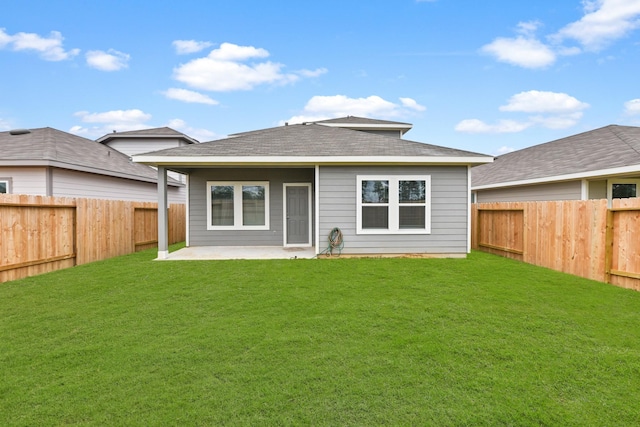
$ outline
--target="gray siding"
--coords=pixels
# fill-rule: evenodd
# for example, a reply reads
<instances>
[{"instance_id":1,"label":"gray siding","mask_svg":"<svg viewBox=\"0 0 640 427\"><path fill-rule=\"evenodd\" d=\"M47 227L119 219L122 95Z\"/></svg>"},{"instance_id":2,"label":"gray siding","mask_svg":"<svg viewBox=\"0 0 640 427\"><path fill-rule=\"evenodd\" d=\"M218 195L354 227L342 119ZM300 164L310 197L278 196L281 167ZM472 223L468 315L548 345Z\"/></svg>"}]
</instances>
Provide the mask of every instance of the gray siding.
<instances>
[{"instance_id":1,"label":"gray siding","mask_svg":"<svg viewBox=\"0 0 640 427\"><path fill-rule=\"evenodd\" d=\"M283 246L283 183L313 183L314 169L282 168L269 169L265 168L213 168L211 169L200 169L191 173L189 181L189 246ZM269 181L270 225L269 230L207 230L206 181Z\"/></svg>"},{"instance_id":2,"label":"gray siding","mask_svg":"<svg viewBox=\"0 0 640 427\"><path fill-rule=\"evenodd\" d=\"M535 185L521 186L508 188L484 190L477 190L476 203L495 202L532 201L551 201L574 200L580 200L582 193L581 180L556 183Z\"/></svg>"},{"instance_id":3,"label":"gray siding","mask_svg":"<svg viewBox=\"0 0 640 427\"><path fill-rule=\"evenodd\" d=\"M47 191L47 167L0 167L0 178L11 178L11 193L16 194L41 195L46 195Z\"/></svg>"},{"instance_id":4,"label":"gray siding","mask_svg":"<svg viewBox=\"0 0 640 427\"><path fill-rule=\"evenodd\" d=\"M468 209L467 166L389 167L353 167L321 167L319 191L320 217L319 225L320 237L319 247L322 251L327 245L328 234L335 227L340 227L344 237L344 254L388 254L411 253L446 254L465 254L467 250L468 228ZM431 175L431 234L413 235L357 235L356 230L356 184L358 175Z\"/></svg>"},{"instance_id":5,"label":"gray siding","mask_svg":"<svg viewBox=\"0 0 640 427\"><path fill-rule=\"evenodd\" d=\"M129 156L170 148L188 145L178 138L162 138L156 139L148 138L133 138L119 137L116 139L109 141L106 145Z\"/></svg>"},{"instance_id":6,"label":"gray siding","mask_svg":"<svg viewBox=\"0 0 640 427\"><path fill-rule=\"evenodd\" d=\"M158 202L157 184L76 171L54 168L53 173L53 196L64 197L92 198L117 200ZM169 203L185 203L185 197L186 191L185 187L177 187L169 186L168 193Z\"/></svg>"},{"instance_id":7,"label":"gray siding","mask_svg":"<svg viewBox=\"0 0 640 427\"><path fill-rule=\"evenodd\" d=\"M77 171L55 168L50 168L50 176L46 167L0 167L0 178L11 178L11 193L16 194L38 195L47 196L47 180L51 178L52 196L61 197L96 198L102 199L157 202L157 184ZM168 192L169 203L186 203L186 186L179 187L170 186Z\"/></svg>"},{"instance_id":8,"label":"gray siding","mask_svg":"<svg viewBox=\"0 0 640 427\"><path fill-rule=\"evenodd\" d=\"M158 139L148 138L133 138L119 137L116 139L112 140L105 144L114 149L130 157L134 155L171 148L189 145L180 138L162 138ZM168 176L182 183L186 182L185 176L176 172L168 171Z\"/></svg>"},{"instance_id":9,"label":"gray siding","mask_svg":"<svg viewBox=\"0 0 640 427\"><path fill-rule=\"evenodd\" d=\"M589 185L588 196L589 199L607 199L607 180L599 180L597 181L589 181Z\"/></svg>"}]
</instances>

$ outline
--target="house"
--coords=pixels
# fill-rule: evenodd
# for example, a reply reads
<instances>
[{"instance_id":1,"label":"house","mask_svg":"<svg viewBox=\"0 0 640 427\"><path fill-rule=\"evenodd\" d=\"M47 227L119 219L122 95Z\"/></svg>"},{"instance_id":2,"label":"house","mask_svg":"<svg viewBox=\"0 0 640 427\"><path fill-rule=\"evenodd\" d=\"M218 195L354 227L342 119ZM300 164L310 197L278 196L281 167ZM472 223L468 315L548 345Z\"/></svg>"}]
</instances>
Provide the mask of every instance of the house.
<instances>
[{"instance_id":1,"label":"house","mask_svg":"<svg viewBox=\"0 0 640 427\"><path fill-rule=\"evenodd\" d=\"M399 137L412 128L411 124L349 116L345 118L283 126L236 134L224 139L132 156L134 161L157 167L159 185L164 186L167 170L186 174L188 190L187 217L187 246L235 246L314 247L316 255L327 249L327 236L334 230L340 230L344 243L343 254L362 255L419 254L434 256L466 256L470 248L469 167L493 161L490 156L406 140ZM159 222L159 258L167 258L166 223L162 218ZM167 203L159 200L159 207Z\"/></svg>"},{"instance_id":2,"label":"house","mask_svg":"<svg viewBox=\"0 0 640 427\"><path fill-rule=\"evenodd\" d=\"M139 201L157 201L157 171L147 166L132 162L129 156L109 146L75 135L48 127L35 129L25 129L0 132L0 193L7 193L67 197L83 197ZM185 185L171 178L167 183L167 197L171 203L184 203Z\"/></svg>"},{"instance_id":3,"label":"house","mask_svg":"<svg viewBox=\"0 0 640 427\"><path fill-rule=\"evenodd\" d=\"M472 193L475 202L538 201L605 199L637 197L640 184L640 127L610 125L604 127L520 150L497 157L493 163L477 166L472 169Z\"/></svg>"},{"instance_id":4,"label":"house","mask_svg":"<svg viewBox=\"0 0 640 427\"><path fill-rule=\"evenodd\" d=\"M121 152L130 157L137 154L199 143L197 140L185 134L168 127L161 127L148 129L110 133L98 138L96 141ZM177 173L170 173L169 176L183 183L185 182L185 176Z\"/></svg>"}]
</instances>

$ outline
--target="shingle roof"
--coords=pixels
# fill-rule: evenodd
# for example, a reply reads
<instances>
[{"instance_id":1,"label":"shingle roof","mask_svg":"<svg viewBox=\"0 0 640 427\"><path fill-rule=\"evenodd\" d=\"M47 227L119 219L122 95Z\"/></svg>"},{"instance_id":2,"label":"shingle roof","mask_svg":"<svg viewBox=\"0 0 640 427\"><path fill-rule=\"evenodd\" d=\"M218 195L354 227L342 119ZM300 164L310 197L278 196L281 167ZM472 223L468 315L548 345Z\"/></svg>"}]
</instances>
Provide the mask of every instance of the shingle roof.
<instances>
[{"instance_id":1,"label":"shingle roof","mask_svg":"<svg viewBox=\"0 0 640 427\"><path fill-rule=\"evenodd\" d=\"M102 143L116 137L139 137L152 138L154 137L159 138L174 137L180 138L190 143L197 143L198 141L191 137L185 134L168 127L157 127L159 128L154 128L120 132L115 132L102 136L95 141Z\"/></svg>"},{"instance_id":2,"label":"shingle roof","mask_svg":"<svg viewBox=\"0 0 640 427\"><path fill-rule=\"evenodd\" d=\"M640 171L640 127L611 125L601 128L527 148L497 157L493 163L477 166L472 169L472 187L487 186L512 182L556 177L567 175L638 165Z\"/></svg>"},{"instance_id":3,"label":"shingle roof","mask_svg":"<svg viewBox=\"0 0 640 427\"><path fill-rule=\"evenodd\" d=\"M385 136L336 127L332 127L315 124L305 125L290 125L243 133L234 137L188 146L167 149L145 154L140 156L192 157L207 156L223 157L227 156L258 157L324 157L378 156L382 159L391 156L450 157L488 157L481 154Z\"/></svg>"},{"instance_id":4,"label":"shingle roof","mask_svg":"<svg viewBox=\"0 0 640 427\"><path fill-rule=\"evenodd\" d=\"M116 150L104 145L88 139L48 127L44 128L32 129L27 133L14 135L9 132L0 132L0 165L17 165L26 166L47 165L76 170L149 182L157 182L157 172L147 166L129 161L129 157Z\"/></svg>"},{"instance_id":5,"label":"shingle roof","mask_svg":"<svg viewBox=\"0 0 640 427\"><path fill-rule=\"evenodd\" d=\"M403 125L411 127L412 125L409 123L400 122L383 120L366 118L359 117L353 116L346 116L348 117L337 118L318 121L314 122L320 124L342 123L351 124L365 124L388 125Z\"/></svg>"}]
</instances>

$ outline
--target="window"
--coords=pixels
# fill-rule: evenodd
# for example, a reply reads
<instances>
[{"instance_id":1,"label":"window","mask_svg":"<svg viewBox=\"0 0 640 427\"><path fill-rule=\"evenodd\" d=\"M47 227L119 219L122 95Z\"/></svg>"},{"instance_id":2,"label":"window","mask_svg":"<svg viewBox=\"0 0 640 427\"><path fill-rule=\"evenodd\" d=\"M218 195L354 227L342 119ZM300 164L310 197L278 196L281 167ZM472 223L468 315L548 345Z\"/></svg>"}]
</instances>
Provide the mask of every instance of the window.
<instances>
[{"instance_id":1,"label":"window","mask_svg":"<svg viewBox=\"0 0 640 427\"><path fill-rule=\"evenodd\" d=\"M208 220L207 229L214 230L236 229L241 230L269 230L269 182L219 182L209 181L207 185L207 212Z\"/></svg>"},{"instance_id":2,"label":"window","mask_svg":"<svg viewBox=\"0 0 640 427\"><path fill-rule=\"evenodd\" d=\"M430 176L357 176L357 234L423 234L430 233Z\"/></svg>"},{"instance_id":3,"label":"window","mask_svg":"<svg viewBox=\"0 0 640 427\"><path fill-rule=\"evenodd\" d=\"M639 196L638 190L640 186L640 179L617 179L608 181L607 196L608 200L623 198L631 198Z\"/></svg>"},{"instance_id":4,"label":"window","mask_svg":"<svg viewBox=\"0 0 640 427\"><path fill-rule=\"evenodd\" d=\"M9 180L7 179L0 179L0 194L8 194L10 193Z\"/></svg>"}]
</instances>

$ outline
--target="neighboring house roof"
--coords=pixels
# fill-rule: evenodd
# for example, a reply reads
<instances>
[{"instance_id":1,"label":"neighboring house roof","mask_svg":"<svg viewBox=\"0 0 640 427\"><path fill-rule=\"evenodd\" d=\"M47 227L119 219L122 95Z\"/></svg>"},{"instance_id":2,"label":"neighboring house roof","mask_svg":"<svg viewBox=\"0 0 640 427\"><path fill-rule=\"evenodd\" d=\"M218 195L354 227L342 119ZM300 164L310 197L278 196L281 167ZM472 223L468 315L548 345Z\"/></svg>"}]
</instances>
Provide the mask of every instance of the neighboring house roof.
<instances>
[{"instance_id":1,"label":"neighboring house roof","mask_svg":"<svg viewBox=\"0 0 640 427\"><path fill-rule=\"evenodd\" d=\"M338 127L332 127L310 123L312 124L289 125L243 133L233 137L189 146L167 149L135 156L134 161L156 165L271 164L308 165L323 164L479 164L492 161L492 157L476 153L417 142Z\"/></svg>"},{"instance_id":2,"label":"neighboring house roof","mask_svg":"<svg viewBox=\"0 0 640 427\"><path fill-rule=\"evenodd\" d=\"M568 180L628 173L640 172L640 127L611 125L513 152L497 157L493 163L474 167L472 171L472 189L483 189Z\"/></svg>"},{"instance_id":3,"label":"neighboring house roof","mask_svg":"<svg viewBox=\"0 0 640 427\"><path fill-rule=\"evenodd\" d=\"M132 162L129 157L109 147L91 140L52 128L51 127L17 131L0 132L0 166L49 166L147 182L157 182L157 172L147 166ZM177 181L172 180L172 185L178 185Z\"/></svg>"},{"instance_id":4,"label":"neighboring house roof","mask_svg":"<svg viewBox=\"0 0 640 427\"><path fill-rule=\"evenodd\" d=\"M135 138L148 138L161 139L168 138L175 139L177 138L182 140L189 144L199 143L199 141L185 134L168 127L158 127L160 128L155 128L139 130L119 132L114 131L113 133L107 134L97 139L97 142L105 144L111 139L120 137Z\"/></svg>"},{"instance_id":5,"label":"neighboring house roof","mask_svg":"<svg viewBox=\"0 0 640 427\"><path fill-rule=\"evenodd\" d=\"M402 135L412 129L412 124L408 123L366 118L351 116L346 117L324 120L313 122L315 123L327 126L331 126L347 128L357 130L393 130L400 131L401 136Z\"/></svg>"}]
</instances>

